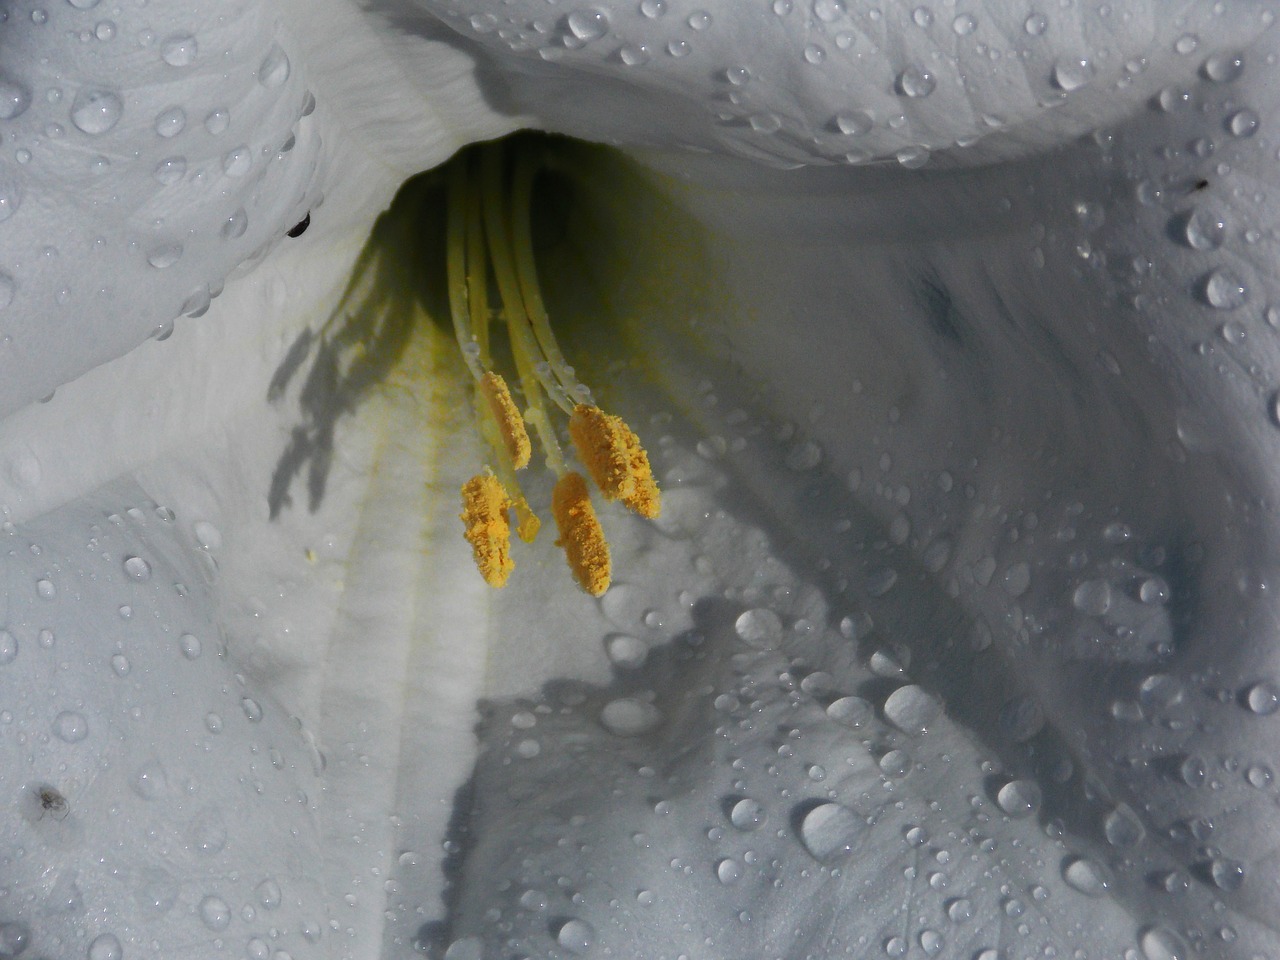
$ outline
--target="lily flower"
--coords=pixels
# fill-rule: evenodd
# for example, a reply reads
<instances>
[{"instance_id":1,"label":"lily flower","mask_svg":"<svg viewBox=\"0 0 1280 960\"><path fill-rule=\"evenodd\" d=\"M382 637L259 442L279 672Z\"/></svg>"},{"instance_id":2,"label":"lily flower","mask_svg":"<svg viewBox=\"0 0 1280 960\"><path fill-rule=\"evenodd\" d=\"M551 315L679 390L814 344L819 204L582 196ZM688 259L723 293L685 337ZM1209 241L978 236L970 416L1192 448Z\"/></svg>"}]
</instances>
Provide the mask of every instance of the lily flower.
<instances>
[{"instance_id":1,"label":"lily flower","mask_svg":"<svg viewBox=\"0 0 1280 960\"><path fill-rule=\"evenodd\" d=\"M1274 643L1280 366L1274 212L1280 102L1272 12L1247 4L866 4L843 0L623 0L564 6L542 0L133 4L62 1L12 7L0 23L0 491L5 609L0 654L0 957L700 957L1257 957L1280 948L1275 759L1280 742L1280 665ZM529 518L557 514L566 555Z\"/></svg>"}]
</instances>

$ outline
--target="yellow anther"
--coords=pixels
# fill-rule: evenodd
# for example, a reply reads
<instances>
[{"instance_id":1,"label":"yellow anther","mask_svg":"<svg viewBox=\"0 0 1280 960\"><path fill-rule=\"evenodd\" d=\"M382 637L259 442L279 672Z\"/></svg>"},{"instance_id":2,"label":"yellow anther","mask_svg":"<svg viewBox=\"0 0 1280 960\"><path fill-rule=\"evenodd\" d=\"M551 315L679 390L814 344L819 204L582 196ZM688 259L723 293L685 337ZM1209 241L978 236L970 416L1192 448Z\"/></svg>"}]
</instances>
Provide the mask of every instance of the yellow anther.
<instances>
[{"instance_id":1,"label":"yellow anther","mask_svg":"<svg viewBox=\"0 0 1280 960\"><path fill-rule=\"evenodd\" d=\"M471 545L476 566L487 583L495 588L504 586L515 565L510 555L510 523L507 511L514 505L499 480L491 474L481 474L470 479L461 489L463 510L460 517L464 525L464 536Z\"/></svg>"},{"instance_id":2,"label":"yellow anther","mask_svg":"<svg viewBox=\"0 0 1280 960\"><path fill-rule=\"evenodd\" d=\"M478 388L485 399L497 425L503 444L515 470L520 470L528 465L531 455L531 444L523 418L512 397L503 376L489 370L478 382Z\"/></svg>"},{"instance_id":3,"label":"yellow anther","mask_svg":"<svg viewBox=\"0 0 1280 960\"><path fill-rule=\"evenodd\" d=\"M553 492L553 511L560 537L555 543L564 549L568 564L580 586L591 595L600 596L607 590L611 577L611 564L608 546L597 517L591 503L584 478L578 472L567 472L557 483Z\"/></svg>"},{"instance_id":4,"label":"yellow anther","mask_svg":"<svg viewBox=\"0 0 1280 960\"><path fill-rule=\"evenodd\" d=\"M517 496L512 504L517 516L517 533L521 540L527 543L533 543L540 529L541 523L539 518L532 510L523 496Z\"/></svg>"},{"instance_id":5,"label":"yellow anther","mask_svg":"<svg viewBox=\"0 0 1280 960\"><path fill-rule=\"evenodd\" d=\"M655 519L660 514L660 494L652 473L648 457L637 436L620 417L604 413L599 407L579 403L573 410L569 426L575 449L603 494L607 499L620 501L634 512L648 519Z\"/></svg>"}]
</instances>

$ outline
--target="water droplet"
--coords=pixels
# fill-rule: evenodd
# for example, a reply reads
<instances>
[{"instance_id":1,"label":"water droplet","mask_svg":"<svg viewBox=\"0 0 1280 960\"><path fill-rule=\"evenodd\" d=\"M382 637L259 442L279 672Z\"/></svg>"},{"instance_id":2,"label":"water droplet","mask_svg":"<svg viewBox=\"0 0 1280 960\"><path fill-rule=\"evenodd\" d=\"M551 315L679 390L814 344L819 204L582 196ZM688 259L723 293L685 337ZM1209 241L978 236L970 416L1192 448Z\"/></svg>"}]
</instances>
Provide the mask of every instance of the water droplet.
<instances>
[{"instance_id":1,"label":"water droplet","mask_svg":"<svg viewBox=\"0 0 1280 960\"><path fill-rule=\"evenodd\" d=\"M144 766L135 774L132 784L133 791L144 800L155 800L165 795L168 791L169 785L165 771L158 761Z\"/></svg>"},{"instance_id":2,"label":"water droplet","mask_svg":"<svg viewBox=\"0 0 1280 960\"><path fill-rule=\"evenodd\" d=\"M1082 583L1074 590L1072 601L1076 609L1089 615L1100 616L1110 611L1112 600L1111 584L1105 580L1090 580Z\"/></svg>"},{"instance_id":3,"label":"water droplet","mask_svg":"<svg viewBox=\"0 0 1280 960\"><path fill-rule=\"evenodd\" d=\"M16 958L26 950L30 942L30 929L25 923L18 921L0 923L0 958Z\"/></svg>"},{"instance_id":4,"label":"water droplet","mask_svg":"<svg viewBox=\"0 0 1280 960\"><path fill-rule=\"evenodd\" d=\"M1026 33L1032 36L1041 36L1047 29L1049 24L1048 19L1044 14L1036 12L1029 15L1024 22L1024 29Z\"/></svg>"},{"instance_id":5,"label":"water droplet","mask_svg":"<svg viewBox=\"0 0 1280 960\"><path fill-rule=\"evenodd\" d=\"M1244 699L1247 706L1254 714L1266 716L1276 713L1280 706L1280 689L1268 681L1260 681L1249 687L1245 692Z\"/></svg>"},{"instance_id":6,"label":"water droplet","mask_svg":"<svg viewBox=\"0 0 1280 960\"><path fill-rule=\"evenodd\" d=\"M1197 208L1183 217L1182 235L1188 245L1194 249L1204 251L1217 249L1222 245L1226 231L1225 221L1221 215L1214 211L1204 208Z\"/></svg>"},{"instance_id":7,"label":"water droplet","mask_svg":"<svg viewBox=\"0 0 1280 960\"><path fill-rule=\"evenodd\" d=\"M841 134L851 137L863 136L873 128L873 119L866 111L854 110L837 114L834 119L834 124Z\"/></svg>"},{"instance_id":8,"label":"water droplet","mask_svg":"<svg viewBox=\"0 0 1280 960\"><path fill-rule=\"evenodd\" d=\"M194 660L200 657L202 648L201 641L193 635L188 633L182 635L179 639L179 646L183 656L189 660Z\"/></svg>"},{"instance_id":9,"label":"water droplet","mask_svg":"<svg viewBox=\"0 0 1280 960\"><path fill-rule=\"evenodd\" d=\"M826 712L831 719L844 726L856 729L871 721L874 717L874 710L871 704L863 698L855 696L848 696L836 700L829 705Z\"/></svg>"},{"instance_id":10,"label":"water droplet","mask_svg":"<svg viewBox=\"0 0 1280 960\"><path fill-rule=\"evenodd\" d=\"M801 690L810 696L819 697L825 697L835 688L835 680L832 675L824 671L814 671L804 677L800 684Z\"/></svg>"},{"instance_id":11,"label":"water droplet","mask_svg":"<svg viewBox=\"0 0 1280 960\"><path fill-rule=\"evenodd\" d=\"M583 43L592 41L604 36L609 31L610 21L609 14L604 10L597 7L588 7L573 11L566 17L566 23L572 36Z\"/></svg>"},{"instance_id":12,"label":"water droplet","mask_svg":"<svg viewBox=\"0 0 1280 960\"><path fill-rule=\"evenodd\" d=\"M648 47L642 44L635 45L628 44L621 47L618 54L620 60L627 66L642 66L650 61L651 55Z\"/></svg>"},{"instance_id":13,"label":"water droplet","mask_svg":"<svg viewBox=\"0 0 1280 960\"><path fill-rule=\"evenodd\" d=\"M164 269L171 266L179 260L183 253L183 245L177 242L164 244L153 249L147 254L147 262L156 269Z\"/></svg>"},{"instance_id":14,"label":"water droplet","mask_svg":"<svg viewBox=\"0 0 1280 960\"><path fill-rule=\"evenodd\" d=\"M123 111L123 105L119 96L112 91L104 88L89 87L81 89L76 95L71 106L71 118L74 125L83 132L90 135L100 135L112 129L118 123Z\"/></svg>"},{"instance_id":15,"label":"water droplet","mask_svg":"<svg viewBox=\"0 0 1280 960\"><path fill-rule=\"evenodd\" d=\"M39 579L36 584L36 591L39 598L45 600L52 600L56 598L57 590L54 584L49 579Z\"/></svg>"},{"instance_id":16,"label":"water droplet","mask_svg":"<svg viewBox=\"0 0 1280 960\"><path fill-rule=\"evenodd\" d=\"M758 802L750 798L744 798L737 801L730 810L729 818L734 827L743 831L752 831L763 825L767 818L767 814Z\"/></svg>"},{"instance_id":17,"label":"water droplet","mask_svg":"<svg viewBox=\"0 0 1280 960\"><path fill-rule=\"evenodd\" d=\"M223 240L230 240L239 238L246 232L248 224L247 213L243 207L239 207L224 221L220 231Z\"/></svg>"},{"instance_id":18,"label":"water droplet","mask_svg":"<svg viewBox=\"0 0 1280 960\"><path fill-rule=\"evenodd\" d=\"M187 118L184 110L177 106L172 106L158 114L154 123L154 129L159 136L167 139L178 135L185 127Z\"/></svg>"},{"instance_id":19,"label":"water droplet","mask_svg":"<svg viewBox=\"0 0 1280 960\"><path fill-rule=\"evenodd\" d=\"M901 749L892 749L885 753L878 761L878 766L882 773L890 777L901 777L906 775L912 767L912 759L906 751Z\"/></svg>"},{"instance_id":20,"label":"water droplet","mask_svg":"<svg viewBox=\"0 0 1280 960\"><path fill-rule=\"evenodd\" d=\"M83 741L88 735L88 726L87 719L80 713L73 711L61 711L55 717L52 723L52 728L55 735L62 740L69 743Z\"/></svg>"},{"instance_id":21,"label":"water droplet","mask_svg":"<svg viewBox=\"0 0 1280 960\"><path fill-rule=\"evenodd\" d=\"M587 953L594 943L596 932L593 926L585 921L576 918L568 920L560 925L556 933L557 942L565 949L572 953L581 955Z\"/></svg>"},{"instance_id":22,"label":"water droplet","mask_svg":"<svg viewBox=\"0 0 1280 960\"><path fill-rule=\"evenodd\" d=\"M900 936L893 936L885 940L883 947L886 955L892 958L896 958L904 956L909 948L906 940Z\"/></svg>"},{"instance_id":23,"label":"water droplet","mask_svg":"<svg viewBox=\"0 0 1280 960\"><path fill-rule=\"evenodd\" d=\"M1019 597L1029 588L1031 580L1030 566L1025 562L1017 562L1009 567L1005 572L1003 580L1004 590L1012 597Z\"/></svg>"},{"instance_id":24,"label":"water droplet","mask_svg":"<svg viewBox=\"0 0 1280 960\"><path fill-rule=\"evenodd\" d=\"M1001 809L1013 819L1022 819L1034 815L1039 809L1042 796L1041 789L1035 781L1027 779L1016 779L1004 784L997 793L997 802Z\"/></svg>"},{"instance_id":25,"label":"water droplet","mask_svg":"<svg viewBox=\"0 0 1280 960\"><path fill-rule=\"evenodd\" d=\"M841 0L814 0L812 8L814 14L821 22L830 23L845 15L845 3Z\"/></svg>"},{"instance_id":26,"label":"water droplet","mask_svg":"<svg viewBox=\"0 0 1280 960\"><path fill-rule=\"evenodd\" d=\"M1062 874L1065 882L1072 888L1088 897L1097 898L1105 896L1111 884L1111 879L1105 867L1093 860L1082 857L1070 857L1063 863Z\"/></svg>"},{"instance_id":27,"label":"water droplet","mask_svg":"<svg viewBox=\"0 0 1280 960\"><path fill-rule=\"evenodd\" d=\"M624 634L616 634L609 637L606 642L606 652L611 662L617 666L627 669L635 669L643 665L647 657L649 649L647 644L643 640Z\"/></svg>"},{"instance_id":28,"label":"water droplet","mask_svg":"<svg viewBox=\"0 0 1280 960\"><path fill-rule=\"evenodd\" d=\"M735 860L731 858L724 858L717 862L715 870L717 877L722 884L729 885L735 883L741 878L742 872L740 864Z\"/></svg>"},{"instance_id":29,"label":"water droplet","mask_svg":"<svg viewBox=\"0 0 1280 960\"><path fill-rule=\"evenodd\" d=\"M268 878L259 883L256 889L258 901L264 909L273 910L280 906L282 899L282 892L278 883L273 879Z\"/></svg>"},{"instance_id":30,"label":"water droplet","mask_svg":"<svg viewBox=\"0 0 1280 960\"><path fill-rule=\"evenodd\" d=\"M659 18L665 14L666 10L666 5L665 0L641 0L639 8L641 12L646 18L653 19Z\"/></svg>"},{"instance_id":31,"label":"water droplet","mask_svg":"<svg viewBox=\"0 0 1280 960\"><path fill-rule=\"evenodd\" d=\"M99 935L93 939L88 948L87 954L88 960L122 960L123 954L122 946L118 938L109 932Z\"/></svg>"},{"instance_id":32,"label":"water droplet","mask_svg":"<svg viewBox=\"0 0 1280 960\"><path fill-rule=\"evenodd\" d=\"M1203 295L1206 302L1214 308L1225 310L1235 309L1243 305L1248 299L1247 288L1237 275L1226 269L1215 269L1203 281Z\"/></svg>"},{"instance_id":33,"label":"water droplet","mask_svg":"<svg viewBox=\"0 0 1280 960\"><path fill-rule=\"evenodd\" d=\"M1229 132L1234 136L1241 138L1246 138L1255 134L1260 126L1260 116L1252 109L1244 108L1233 113L1227 119L1226 126Z\"/></svg>"},{"instance_id":34,"label":"water droplet","mask_svg":"<svg viewBox=\"0 0 1280 960\"><path fill-rule=\"evenodd\" d=\"M926 97L932 93L936 87L936 78L930 73L915 65L910 65L899 74L896 81L896 88L901 95L913 98L921 98Z\"/></svg>"},{"instance_id":35,"label":"water droplet","mask_svg":"<svg viewBox=\"0 0 1280 960\"><path fill-rule=\"evenodd\" d=\"M167 64L174 67L184 67L190 65L196 58L198 51L198 45L195 37L188 34L178 34L164 40L161 45L161 58Z\"/></svg>"},{"instance_id":36,"label":"water droplet","mask_svg":"<svg viewBox=\"0 0 1280 960\"><path fill-rule=\"evenodd\" d=\"M263 715L262 709L256 700L250 697L243 697L240 702L243 711L247 719L251 722L257 722L261 720Z\"/></svg>"},{"instance_id":37,"label":"water droplet","mask_svg":"<svg viewBox=\"0 0 1280 960\"><path fill-rule=\"evenodd\" d=\"M1203 72L1206 78L1216 83L1231 83L1240 77L1244 70L1244 63L1243 56L1237 52L1232 54L1216 54L1206 59L1203 66Z\"/></svg>"},{"instance_id":38,"label":"water droplet","mask_svg":"<svg viewBox=\"0 0 1280 960\"><path fill-rule=\"evenodd\" d=\"M229 177L241 177L248 172L252 164L252 154L246 145L242 145L228 152L223 159L223 170Z\"/></svg>"},{"instance_id":39,"label":"water droplet","mask_svg":"<svg viewBox=\"0 0 1280 960\"><path fill-rule=\"evenodd\" d=\"M1199 40L1197 36L1193 34L1183 34L1176 39L1173 46L1176 53L1180 55L1188 55L1194 52L1199 46Z\"/></svg>"},{"instance_id":40,"label":"water droplet","mask_svg":"<svg viewBox=\"0 0 1280 960\"><path fill-rule=\"evenodd\" d=\"M1218 888L1229 892L1237 890L1242 886L1245 880L1245 868L1241 862L1219 857L1215 857L1210 864L1210 873L1214 883Z\"/></svg>"},{"instance_id":41,"label":"water droplet","mask_svg":"<svg viewBox=\"0 0 1280 960\"><path fill-rule=\"evenodd\" d=\"M443 960L483 960L484 954L483 943L479 937L469 936L453 941L444 952Z\"/></svg>"},{"instance_id":42,"label":"water droplet","mask_svg":"<svg viewBox=\"0 0 1280 960\"><path fill-rule=\"evenodd\" d=\"M15 636L7 630L0 630L0 665L6 665L14 661L18 653L18 642Z\"/></svg>"},{"instance_id":43,"label":"water droplet","mask_svg":"<svg viewBox=\"0 0 1280 960\"><path fill-rule=\"evenodd\" d=\"M110 661L113 672L119 677L123 677L128 675L131 669L131 665L127 657L121 654L116 654L112 656Z\"/></svg>"},{"instance_id":44,"label":"water droplet","mask_svg":"<svg viewBox=\"0 0 1280 960\"><path fill-rule=\"evenodd\" d=\"M928 956L936 956L941 952L945 945L945 938L937 931L930 929L925 929L920 934L918 938L921 947Z\"/></svg>"},{"instance_id":45,"label":"water droplet","mask_svg":"<svg viewBox=\"0 0 1280 960\"><path fill-rule=\"evenodd\" d=\"M186 172L187 164L185 157L179 156L174 156L163 159L158 163L153 172L155 179L163 185L172 185L182 179Z\"/></svg>"},{"instance_id":46,"label":"water droplet","mask_svg":"<svg viewBox=\"0 0 1280 960\"><path fill-rule=\"evenodd\" d=\"M149 580L152 572L150 564L143 558L136 556L130 556L124 562L124 571L130 579L138 582Z\"/></svg>"},{"instance_id":47,"label":"water droplet","mask_svg":"<svg viewBox=\"0 0 1280 960\"><path fill-rule=\"evenodd\" d=\"M0 73L0 120L10 120L22 114L28 107L30 103L30 91L25 85Z\"/></svg>"},{"instance_id":48,"label":"water droplet","mask_svg":"<svg viewBox=\"0 0 1280 960\"><path fill-rule=\"evenodd\" d=\"M231 919L231 912L227 903L221 898L215 895L209 895L200 900L199 911L202 922L211 930L216 932L224 930L229 926Z\"/></svg>"},{"instance_id":49,"label":"water droplet","mask_svg":"<svg viewBox=\"0 0 1280 960\"><path fill-rule=\"evenodd\" d=\"M1121 804L1106 814L1103 821L1103 831L1108 842L1113 846L1120 848L1130 847L1140 842L1145 835L1145 831L1136 814L1126 804Z\"/></svg>"},{"instance_id":50,"label":"water droplet","mask_svg":"<svg viewBox=\"0 0 1280 960\"><path fill-rule=\"evenodd\" d=\"M278 44L273 43L271 48L259 66L257 74L258 80L261 85L268 88L275 88L281 86L289 77L291 68L289 58Z\"/></svg>"},{"instance_id":51,"label":"water droplet","mask_svg":"<svg viewBox=\"0 0 1280 960\"><path fill-rule=\"evenodd\" d=\"M600 722L608 731L616 736L629 737L642 735L656 728L662 721L662 715L652 704L633 698L618 698L606 704L600 713Z\"/></svg>"},{"instance_id":52,"label":"water droplet","mask_svg":"<svg viewBox=\"0 0 1280 960\"><path fill-rule=\"evenodd\" d=\"M1259 789L1263 789L1271 785L1274 779L1274 774L1270 767L1264 764L1252 764L1245 770L1245 779L1252 786Z\"/></svg>"},{"instance_id":53,"label":"water droplet","mask_svg":"<svg viewBox=\"0 0 1280 960\"><path fill-rule=\"evenodd\" d=\"M973 917L973 906L971 901L966 898L957 898L948 902L946 906L947 914L953 923L964 923Z\"/></svg>"},{"instance_id":54,"label":"water droplet","mask_svg":"<svg viewBox=\"0 0 1280 960\"><path fill-rule=\"evenodd\" d=\"M1180 764L1178 774L1180 779L1188 786L1198 786L1203 783L1206 775L1206 769L1204 761L1197 755L1191 754L1184 758Z\"/></svg>"},{"instance_id":55,"label":"water droplet","mask_svg":"<svg viewBox=\"0 0 1280 960\"><path fill-rule=\"evenodd\" d=\"M1146 960L1189 960L1191 954L1188 946L1181 936L1174 931L1161 925L1154 925L1143 930L1139 938L1139 945Z\"/></svg>"},{"instance_id":56,"label":"water droplet","mask_svg":"<svg viewBox=\"0 0 1280 960\"><path fill-rule=\"evenodd\" d=\"M887 719L904 732L915 734L924 733L939 713L939 704L919 685L907 685L898 688L889 695L884 705L884 713Z\"/></svg>"},{"instance_id":57,"label":"water droplet","mask_svg":"<svg viewBox=\"0 0 1280 960\"><path fill-rule=\"evenodd\" d=\"M804 816L799 827L800 839L807 851L818 861L828 861L848 855L860 844L868 828L866 821L846 807L835 803L823 803L808 811Z\"/></svg>"},{"instance_id":58,"label":"water droplet","mask_svg":"<svg viewBox=\"0 0 1280 960\"><path fill-rule=\"evenodd\" d=\"M765 649L776 647L781 640L783 630L781 621L777 614L766 608L753 608L742 613L735 621L735 629L739 637L750 646Z\"/></svg>"},{"instance_id":59,"label":"water droplet","mask_svg":"<svg viewBox=\"0 0 1280 960\"><path fill-rule=\"evenodd\" d=\"M972 15L966 14L961 14L954 19L952 23L952 29L955 34L959 36L967 36L973 33L977 27L977 20Z\"/></svg>"},{"instance_id":60,"label":"water droplet","mask_svg":"<svg viewBox=\"0 0 1280 960\"><path fill-rule=\"evenodd\" d=\"M1073 57L1059 58L1054 65L1051 79L1054 85L1059 89L1065 92L1072 92L1086 85L1093 78L1093 69L1089 60L1085 58Z\"/></svg>"}]
</instances>

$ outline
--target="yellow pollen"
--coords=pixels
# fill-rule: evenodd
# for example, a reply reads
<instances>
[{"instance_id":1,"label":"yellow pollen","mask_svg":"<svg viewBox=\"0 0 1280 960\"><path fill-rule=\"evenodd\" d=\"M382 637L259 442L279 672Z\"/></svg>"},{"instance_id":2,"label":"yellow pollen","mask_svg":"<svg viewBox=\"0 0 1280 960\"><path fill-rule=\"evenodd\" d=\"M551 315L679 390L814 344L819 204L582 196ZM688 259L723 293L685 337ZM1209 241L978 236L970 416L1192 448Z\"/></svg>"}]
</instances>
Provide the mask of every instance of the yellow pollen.
<instances>
[{"instance_id":1,"label":"yellow pollen","mask_svg":"<svg viewBox=\"0 0 1280 960\"><path fill-rule=\"evenodd\" d=\"M553 511L560 537L555 543L564 549L568 564L576 580L585 591L594 596L600 596L607 590L611 577L611 564L608 546L588 494L586 483L581 474L570 471L560 478L553 491Z\"/></svg>"},{"instance_id":2,"label":"yellow pollen","mask_svg":"<svg viewBox=\"0 0 1280 960\"><path fill-rule=\"evenodd\" d=\"M523 418L512 397L504 378L496 372L488 371L478 382L478 388L485 399L496 422L504 446L516 471L528 466L531 455L531 443Z\"/></svg>"},{"instance_id":3,"label":"yellow pollen","mask_svg":"<svg viewBox=\"0 0 1280 960\"><path fill-rule=\"evenodd\" d=\"M464 525L464 537L471 545L476 566L487 583L495 588L504 586L515 565L510 555L510 524L507 511L513 503L499 480L491 474L481 474L472 478L464 484L461 491L463 508L460 518Z\"/></svg>"},{"instance_id":4,"label":"yellow pollen","mask_svg":"<svg viewBox=\"0 0 1280 960\"><path fill-rule=\"evenodd\" d=\"M636 435L620 417L604 413L599 407L579 403L573 410L569 424L570 434L577 452L606 499L620 501L632 511L648 519L657 518L660 512L660 494L652 472L647 454Z\"/></svg>"}]
</instances>

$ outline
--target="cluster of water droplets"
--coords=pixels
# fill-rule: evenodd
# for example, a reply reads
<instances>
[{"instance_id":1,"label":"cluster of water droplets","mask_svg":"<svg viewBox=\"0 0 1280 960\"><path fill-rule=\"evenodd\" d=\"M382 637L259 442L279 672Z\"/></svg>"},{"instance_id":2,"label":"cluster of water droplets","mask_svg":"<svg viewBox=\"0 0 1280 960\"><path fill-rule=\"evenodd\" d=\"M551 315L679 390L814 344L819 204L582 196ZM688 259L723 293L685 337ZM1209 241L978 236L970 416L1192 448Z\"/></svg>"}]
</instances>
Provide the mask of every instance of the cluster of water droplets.
<instances>
[{"instance_id":1,"label":"cluster of water droplets","mask_svg":"<svg viewBox=\"0 0 1280 960\"><path fill-rule=\"evenodd\" d=\"M129 10L60 2L25 13L13 10L0 25L7 48L25 51L0 69L0 132L6 148L0 159L0 325L5 333L0 363L6 371L0 405L8 409L47 394L57 385L103 359L103 347L82 359L65 343L58 362L43 362L40 347L51 323L67 329L81 317L94 316L97 342L120 355L148 336L167 337L176 316L202 314L232 272L257 261L318 200L319 142L315 123L306 121L315 106L285 48L288 36L241 39L242 23L196 21L178 11ZM112 313L113 302L129 305Z\"/></svg>"}]
</instances>

